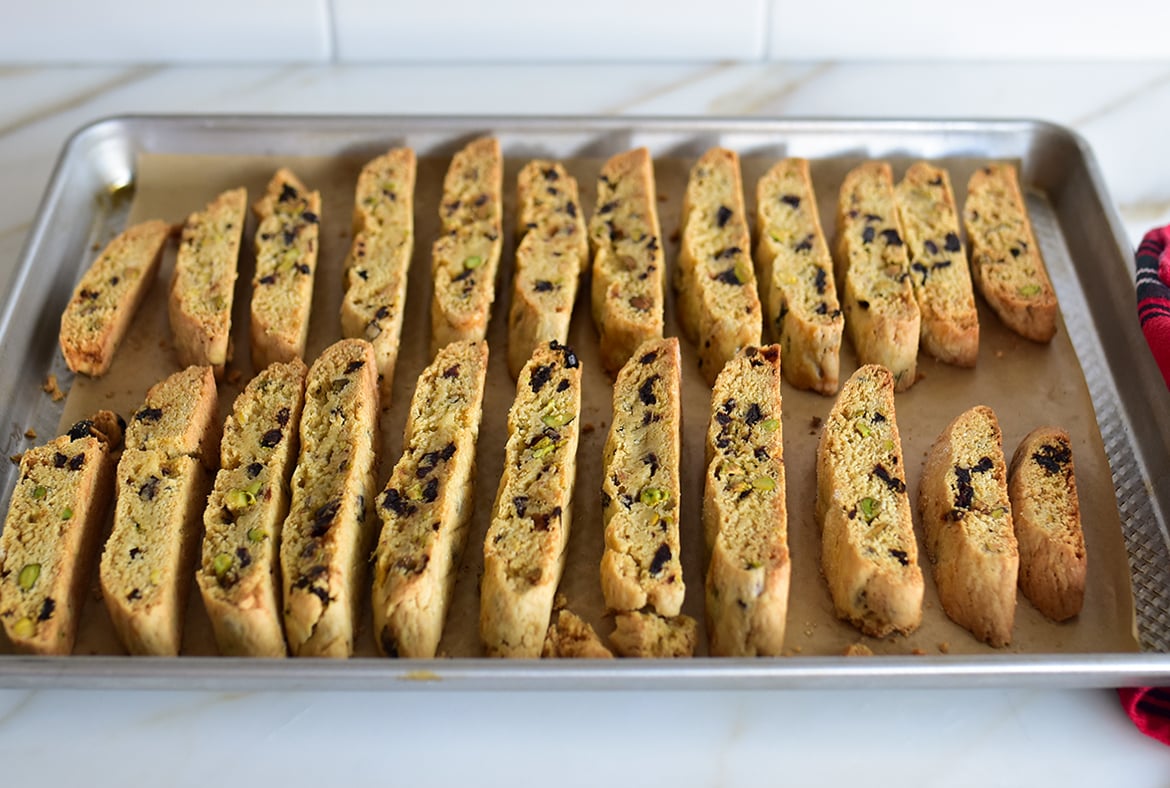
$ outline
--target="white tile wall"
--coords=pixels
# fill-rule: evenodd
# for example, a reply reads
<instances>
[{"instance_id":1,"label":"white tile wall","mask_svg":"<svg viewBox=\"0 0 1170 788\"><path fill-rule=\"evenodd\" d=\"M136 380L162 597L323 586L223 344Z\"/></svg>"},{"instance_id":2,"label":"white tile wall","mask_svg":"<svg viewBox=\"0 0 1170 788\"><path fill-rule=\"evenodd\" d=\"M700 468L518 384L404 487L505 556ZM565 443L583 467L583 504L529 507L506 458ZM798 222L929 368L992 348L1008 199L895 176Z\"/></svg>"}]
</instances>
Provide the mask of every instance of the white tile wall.
<instances>
[{"instance_id":1,"label":"white tile wall","mask_svg":"<svg viewBox=\"0 0 1170 788\"><path fill-rule=\"evenodd\" d=\"M168 62L195 63L279 62L306 63L337 62L649 62L890 59L1170 59L1170 0L975 0L669 0L312 0L5 0L4 20L0 27L0 64Z\"/></svg>"}]
</instances>

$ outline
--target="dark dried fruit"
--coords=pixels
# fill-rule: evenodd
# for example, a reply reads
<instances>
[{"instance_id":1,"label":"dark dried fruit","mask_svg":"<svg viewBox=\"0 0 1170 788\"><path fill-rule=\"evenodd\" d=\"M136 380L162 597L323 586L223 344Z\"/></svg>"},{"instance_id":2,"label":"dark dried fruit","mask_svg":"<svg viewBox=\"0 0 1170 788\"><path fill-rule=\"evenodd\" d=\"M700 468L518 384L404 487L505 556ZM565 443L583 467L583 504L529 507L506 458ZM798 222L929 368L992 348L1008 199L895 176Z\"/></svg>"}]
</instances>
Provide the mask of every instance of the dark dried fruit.
<instances>
[{"instance_id":1,"label":"dark dried fruit","mask_svg":"<svg viewBox=\"0 0 1170 788\"><path fill-rule=\"evenodd\" d=\"M382 507L401 517L405 517L412 514L417 510L415 506L402 496L399 490L391 488L385 492L382 503Z\"/></svg>"},{"instance_id":2,"label":"dark dried fruit","mask_svg":"<svg viewBox=\"0 0 1170 788\"><path fill-rule=\"evenodd\" d=\"M750 427L764 419L764 415L757 403L752 403L748 408L745 414L745 421Z\"/></svg>"},{"instance_id":3,"label":"dark dried fruit","mask_svg":"<svg viewBox=\"0 0 1170 788\"><path fill-rule=\"evenodd\" d=\"M862 233L862 239L864 243L868 243L872 242L875 236L875 232L873 227L866 226Z\"/></svg>"},{"instance_id":4,"label":"dark dried fruit","mask_svg":"<svg viewBox=\"0 0 1170 788\"><path fill-rule=\"evenodd\" d=\"M277 201L284 202L298 198L299 194L296 188L289 184L285 183L282 187L282 190Z\"/></svg>"},{"instance_id":5,"label":"dark dried fruit","mask_svg":"<svg viewBox=\"0 0 1170 788\"><path fill-rule=\"evenodd\" d=\"M307 264L299 263L294 266L299 273L303 275L309 275L311 272L311 268Z\"/></svg>"},{"instance_id":6,"label":"dark dried fruit","mask_svg":"<svg viewBox=\"0 0 1170 788\"><path fill-rule=\"evenodd\" d=\"M135 414L134 419L137 421L145 421L156 422L160 420L162 416L162 412L161 408L147 407L140 410Z\"/></svg>"},{"instance_id":7,"label":"dark dried fruit","mask_svg":"<svg viewBox=\"0 0 1170 788\"><path fill-rule=\"evenodd\" d=\"M533 393L537 393L551 380L554 369L554 364L544 364L536 366L530 374L529 383Z\"/></svg>"},{"instance_id":8,"label":"dark dried fruit","mask_svg":"<svg viewBox=\"0 0 1170 788\"><path fill-rule=\"evenodd\" d=\"M1060 473L1071 460L1071 450L1067 445L1060 443L1056 445L1046 444L1032 454L1032 458L1048 475Z\"/></svg>"},{"instance_id":9,"label":"dark dried fruit","mask_svg":"<svg viewBox=\"0 0 1170 788\"><path fill-rule=\"evenodd\" d=\"M649 364L656 360L657 356L657 351L652 351L643 355L640 360L640 363L644 364Z\"/></svg>"},{"instance_id":10,"label":"dark dried fruit","mask_svg":"<svg viewBox=\"0 0 1170 788\"><path fill-rule=\"evenodd\" d=\"M657 398L653 390L653 385L661 376L657 374L654 374L645 380L639 388L638 393L641 403L645 405L652 405L657 403Z\"/></svg>"},{"instance_id":11,"label":"dark dried fruit","mask_svg":"<svg viewBox=\"0 0 1170 788\"><path fill-rule=\"evenodd\" d=\"M276 274L269 274L260 278L259 281L261 284L268 285L273 285L276 281Z\"/></svg>"},{"instance_id":12,"label":"dark dried fruit","mask_svg":"<svg viewBox=\"0 0 1170 788\"><path fill-rule=\"evenodd\" d=\"M238 547L235 552L237 558L239 562L239 568L242 569L248 567L252 562L252 557L250 551L244 547Z\"/></svg>"},{"instance_id":13,"label":"dark dried fruit","mask_svg":"<svg viewBox=\"0 0 1170 788\"><path fill-rule=\"evenodd\" d=\"M794 247L794 251L799 253L800 252L811 251L812 247L813 235L807 236L799 243Z\"/></svg>"},{"instance_id":14,"label":"dark dried fruit","mask_svg":"<svg viewBox=\"0 0 1170 788\"><path fill-rule=\"evenodd\" d=\"M814 285L817 293L823 295L825 292L827 284L827 272L822 268L817 268L814 281Z\"/></svg>"},{"instance_id":15,"label":"dark dried fruit","mask_svg":"<svg viewBox=\"0 0 1170 788\"><path fill-rule=\"evenodd\" d=\"M716 218L717 226L721 228L725 226L727 222L732 217L733 213L730 209L725 206L720 206L717 213Z\"/></svg>"},{"instance_id":16,"label":"dark dried fruit","mask_svg":"<svg viewBox=\"0 0 1170 788\"><path fill-rule=\"evenodd\" d=\"M897 559L902 566L909 566L908 554L905 551L898 549L890 549L890 555Z\"/></svg>"},{"instance_id":17,"label":"dark dried fruit","mask_svg":"<svg viewBox=\"0 0 1170 788\"><path fill-rule=\"evenodd\" d=\"M961 246L959 238L955 233L951 232L945 236L945 249L950 252L956 252L960 250Z\"/></svg>"},{"instance_id":18,"label":"dark dried fruit","mask_svg":"<svg viewBox=\"0 0 1170 788\"><path fill-rule=\"evenodd\" d=\"M643 463L649 466L649 473L652 478L660 467L658 458L655 453L651 452L646 455L641 459Z\"/></svg>"},{"instance_id":19,"label":"dark dried fruit","mask_svg":"<svg viewBox=\"0 0 1170 788\"><path fill-rule=\"evenodd\" d=\"M260 445L266 448L273 448L279 444L283 436L283 431L278 428L274 428L265 432L261 438Z\"/></svg>"},{"instance_id":20,"label":"dark dried fruit","mask_svg":"<svg viewBox=\"0 0 1170 788\"><path fill-rule=\"evenodd\" d=\"M68 468L73 471L79 470L83 467L85 460L85 453L80 453L69 460L68 464Z\"/></svg>"},{"instance_id":21,"label":"dark dried fruit","mask_svg":"<svg viewBox=\"0 0 1170 788\"><path fill-rule=\"evenodd\" d=\"M597 211L598 214L605 214L613 211L618 205L618 201L614 200L614 201L607 202L600 206Z\"/></svg>"},{"instance_id":22,"label":"dark dried fruit","mask_svg":"<svg viewBox=\"0 0 1170 788\"><path fill-rule=\"evenodd\" d=\"M152 475L145 483L141 485L138 491L138 495L142 500L149 501L154 500L157 494L160 481L159 477Z\"/></svg>"},{"instance_id":23,"label":"dark dried fruit","mask_svg":"<svg viewBox=\"0 0 1170 788\"><path fill-rule=\"evenodd\" d=\"M551 292L554 288L553 283L547 280L537 280L534 284L534 291L539 292Z\"/></svg>"},{"instance_id":24,"label":"dark dried fruit","mask_svg":"<svg viewBox=\"0 0 1170 788\"><path fill-rule=\"evenodd\" d=\"M743 252L739 246L732 246L721 250L715 254L714 259L718 260L731 258Z\"/></svg>"},{"instance_id":25,"label":"dark dried fruit","mask_svg":"<svg viewBox=\"0 0 1170 788\"><path fill-rule=\"evenodd\" d=\"M713 278L722 283L735 286L743 284L738 277L735 266L725 270L714 276L716 277Z\"/></svg>"},{"instance_id":26,"label":"dark dried fruit","mask_svg":"<svg viewBox=\"0 0 1170 788\"><path fill-rule=\"evenodd\" d=\"M320 221L318 215L310 211L306 211L302 213L302 219L307 223L312 224L316 224Z\"/></svg>"},{"instance_id":27,"label":"dark dried fruit","mask_svg":"<svg viewBox=\"0 0 1170 788\"><path fill-rule=\"evenodd\" d=\"M881 234L889 246L893 246L897 247L903 245L903 242L897 230L893 229L886 229L888 230L883 230Z\"/></svg>"},{"instance_id":28,"label":"dark dried fruit","mask_svg":"<svg viewBox=\"0 0 1170 788\"><path fill-rule=\"evenodd\" d=\"M512 499L512 502L518 517L524 517L526 512L527 506L529 500L527 496L517 496Z\"/></svg>"},{"instance_id":29,"label":"dark dried fruit","mask_svg":"<svg viewBox=\"0 0 1170 788\"><path fill-rule=\"evenodd\" d=\"M939 250L937 244L933 241L928 239L924 243L924 248L927 253L933 255L937 254Z\"/></svg>"},{"instance_id":30,"label":"dark dried fruit","mask_svg":"<svg viewBox=\"0 0 1170 788\"><path fill-rule=\"evenodd\" d=\"M662 544L656 551L652 559L649 571L651 575L656 575L660 573L673 556L670 547L666 544Z\"/></svg>"},{"instance_id":31,"label":"dark dried fruit","mask_svg":"<svg viewBox=\"0 0 1170 788\"><path fill-rule=\"evenodd\" d=\"M335 500L328 503L317 509L313 516L313 523L310 529L310 536L314 538L318 538L324 535L329 529L339 510L340 502Z\"/></svg>"},{"instance_id":32,"label":"dark dried fruit","mask_svg":"<svg viewBox=\"0 0 1170 788\"><path fill-rule=\"evenodd\" d=\"M53 461L54 467L59 469L64 468L68 461L68 457L64 453L57 452L54 456Z\"/></svg>"},{"instance_id":33,"label":"dark dried fruit","mask_svg":"<svg viewBox=\"0 0 1170 788\"><path fill-rule=\"evenodd\" d=\"M442 373L442 377L448 379L452 379L457 377L460 371L460 364L455 364L448 368Z\"/></svg>"},{"instance_id":34,"label":"dark dried fruit","mask_svg":"<svg viewBox=\"0 0 1170 788\"><path fill-rule=\"evenodd\" d=\"M781 202L790 206L794 209L798 209L801 201L800 197L796 195L787 194L780 197Z\"/></svg>"},{"instance_id":35,"label":"dark dried fruit","mask_svg":"<svg viewBox=\"0 0 1170 788\"><path fill-rule=\"evenodd\" d=\"M259 462L254 462L245 467L246 472L249 478L256 478L264 467Z\"/></svg>"},{"instance_id":36,"label":"dark dried fruit","mask_svg":"<svg viewBox=\"0 0 1170 788\"><path fill-rule=\"evenodd\" d=\"M345 369L345 374L351 374L359 369L364 366L365 362L364 360L354 360L347 365Z\"/></svg>"},{"instance_id":37,"label":"dark dried fruit","mask_svg":"<svg viewBox=\"0 0 1170 788\"><path fill-rule=\"evenodd\" d=\"M868 300L863 299L859 299L857 303L859 308L863 310L867 310L870 308L870 304Z\"/></svg>"},{"instance_id":38,"label":"dark dried fruit","mask_svg":"<svg viewBox=\"0 0 1170 788\"><path fill-rule=\"evenodd\" d=\"M575 202L569 201L566 205L566 211L571 218L576 218L577 214L577 208Z\"/></svg>"},{"instance_id":39,"label":"dark dried fruit","mask_svg":"<svg viewBox=\"0 0 1170 788\"><path fill-rule=\"evenodd\" d=\"M140 558L143 554L143 550L138 547L134 547L129 550L129 557L133 560Z\"/></svg>"},{"instance_id":40,"label":"dark dried fruit","mask_svg":"<svg viewBox=\"0 0 1170 788\"><path fill-rule=\"evenodd\" d=\"M422 491L422 497L425 502L432 503L437 499L438 494L439 482L438 478L431 478Z\"/></svg>"},{"instance_id":41,"label":"dark dried fruit","mask_svg":"<svg viewBox=\"0 0 1170 788\"><path fill-rule=\"evenodd\" d=\"M880 480L890 489L896 493L903 493L907 489L904 481L896 477L891 476L882 464L878 463L875 467L873 473Z\"/></svg>"}]
</instances>

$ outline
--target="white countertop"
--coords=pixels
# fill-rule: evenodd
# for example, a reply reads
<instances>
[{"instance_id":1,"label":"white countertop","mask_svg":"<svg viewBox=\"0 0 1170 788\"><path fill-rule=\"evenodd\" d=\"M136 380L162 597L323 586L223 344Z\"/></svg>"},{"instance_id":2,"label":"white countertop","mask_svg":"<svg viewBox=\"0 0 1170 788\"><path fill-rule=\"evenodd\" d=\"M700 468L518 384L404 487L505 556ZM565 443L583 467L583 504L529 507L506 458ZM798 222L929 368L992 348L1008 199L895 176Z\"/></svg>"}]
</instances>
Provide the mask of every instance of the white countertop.
<instances>
[{"instance_id":1,"label":"white countertop","mask_svg":"<svg viewBox=\"0 0 1170 788\"><path fill-rule=\"evenodd\" d=\"M0 756L6 785L49 784L125 785L128 780L182 785L226 781L310 785L357 784L450 785L464 780L492 786L554 781L559 785L707 785L792 784L1006 785L1167 786L1170 750L1140 735L1123 714L1113 691L957 690L884 691L878 688L859 692L393 693L263 693L40 691L0 690ZM260 67L116 67L0 69L0 171L6 188L0 201L0 282L8 281L58 151L71 131L99 117L127 113L568 114L1039 118L1067 125L1087 137L1134 244L1153 224L1170 222L1170 153L1164 148L1170 116L1170 62L1132 63L874 65L825 63L759 65Z\"/></svg>"}]
</instances>

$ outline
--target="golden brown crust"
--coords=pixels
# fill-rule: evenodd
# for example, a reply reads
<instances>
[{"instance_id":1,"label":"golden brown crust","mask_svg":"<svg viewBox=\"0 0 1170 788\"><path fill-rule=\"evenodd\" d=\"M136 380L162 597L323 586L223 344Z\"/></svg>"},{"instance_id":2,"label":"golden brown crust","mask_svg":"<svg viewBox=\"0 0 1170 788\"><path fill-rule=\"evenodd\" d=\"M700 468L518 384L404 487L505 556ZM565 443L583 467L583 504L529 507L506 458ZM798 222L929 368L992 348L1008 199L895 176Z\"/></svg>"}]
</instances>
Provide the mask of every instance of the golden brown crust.
<instances>
[{"instance_id":1,"label":"golden brown crust","mask_svg":"<svg viewBox=\"0 0 1170 788\"><path fill-rule=\"evenodd\" d=\"M893 375L884 366L868 365L859 368L843 387L824 426L818 449L816 517L822 528L822 567L838 616L854 624L866 634L880 638L893 632L910 633L921 623L924 583L917 556L917 545L912 526L900 437L895 417Z\"/></svg>"},{"instance_id":2,"label":"golden brown crust","mask_svg":"<svg viewBox=\"0 0 1170 788\"><path fill-rule=\"evenodd\" d=\"M992 164L975 171L970 178L964 216L971 256L971 268L974 284L1006 326L1020 335L1037 342L1049 342L1055 333L1058 305L1055 293L1029 219L1014 165Z\"/></svg>"},{"instance_id":3,"label":"golden brown crust","mask_svg":"<svg viewBox=\"0 0 1170 788\"><path fill-rule=\"evenodd\" d=\"M926 547L942 606L949 617L980 639L998 648L1009 644L1014 620L1019 553L1013 528L1001 434L994 412L986 406L977 406L957 416L934 443L925 462L919 493L919 509L926 537Z\"/></svg>"},{"instance_id":4,"label":"golden brown crust","mask_svg":"<svg viewBox=\"0 0 1170 788\"><path fill-rule=\"evenodd\" d=\"M1081 524L1071 443L1067 432L1055 427L1040 427L1028 434L1020 444L1013 457L1009 474L1009 490L1020 554L1019 585L1026 597L1045 615L1057 621L1064 621L1077 615L1082 608L1085 591L1087 557Z\"/></svg>"},{"instance_id":5,"label":"golden brown crust","mask_svg":"<svg viewBox=\"0 0 1170 788\"><path fill-rule=\"evenodd\" d=\"M610 374L616 374L643 342L662 337L663 329L665 259L657 211L653 164L647 148L637 148L612 157L603 166L599 176L596 207L589 228L593 257L591 295L592 315L600 336L600 351L603 368Z\"/></svg>"},{"instance_id":6,"label":"golden brown crust","mask_svg":"<svg viewBox=\"0 0 1170 788\"><path fill-rule=\"evenodd\" d=\"M166 222L155 220L141 223L128 228L107 245L77 284L62 316L59 337L59 344L68 367L73 371L96 377L104 375L108 370L118 346L128 330L133 318L155 279L167 239L173 234L174 228Z\"/></svg>"}]
</instances>

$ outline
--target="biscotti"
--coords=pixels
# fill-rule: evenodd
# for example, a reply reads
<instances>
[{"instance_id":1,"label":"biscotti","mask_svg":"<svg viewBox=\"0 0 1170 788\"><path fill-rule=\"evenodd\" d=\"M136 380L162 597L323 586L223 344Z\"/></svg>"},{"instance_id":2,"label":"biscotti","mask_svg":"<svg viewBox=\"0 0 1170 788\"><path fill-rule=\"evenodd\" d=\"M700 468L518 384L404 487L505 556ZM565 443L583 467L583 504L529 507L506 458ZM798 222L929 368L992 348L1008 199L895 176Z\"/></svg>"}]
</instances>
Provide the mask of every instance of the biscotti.
<instances>
[{"instance_id":1,"label":"biscotti","mask_svg":"<svg viewBox=\"0 0 1170 788\"><path fill-rule=\"evenodd\" d=\"M605 548L601 563L601 584L607 608L617 612L647 609L667 618L679 615L685 593L680 556L679 522L681 405L679 343L675 337L644 342L619 372L613 393L613 418L604 449L602 496Z\"/></svg>"},{"instance_id":2,"label":"biscotti","mask_svg":"<svg viewBox=\"0 0 1170 788\"><path fill-rule=\"evenodd\" d=\"M101 411L93 419L77 423L64 435L22 454L18 478L0 538L0 621L15 648L28 653L64 655L72 653L80 613L89 583L90 573L111 492L116 451L121 447L123 422L111 412Z\"/></svg>"},{"instance_id":3,"label":"biscotti","mask_svg":"<svg viewBox=\"0 0 1170 788\"><path fill-rule=\"evenodd\" d=\"M199 526L207 492L207 469L214 466L219 433L216 416L217 392L211 366L192 366L167 378L150 389L143 404L131 417L125 435L126 448L117 466L114 522L102 556L99 571L103 596L112 622L123 645L131 654L174 656L180 652L192 570L199 539Z\"/></svg>"},{"instance_id":4,"label":"biscotti","mask_svg":"<svg viewBox=\"0 0 1170 788\"><path fill-rule=\"evenodd\" d=\"M473 141L455 154L445 176L440 207L440 236L432 246L433 293L431 315L431 354L453 341L484 339L495 294L495 279L502 248L502 184L503 162L499 141L495 138L485 137Z\"/></svg>"},{"instance_id":5,"label":"biscotti","mask_svg":"<svg viewBox=\"0 0 1170 788\"><path fill-rule=\"evenodd\" d=\"M818 448L816 517L822 529L822 568L838 615L869 635L881 638L893 632L910 633L921 622L924 585L911 518L900 438L895 416L893 375L882 366L868 365L859 368L845 383L824 425Z\"/></svg>"},{"instance_id":6,"label":"biscotti","mask_svg":"<svg viewBox=\"0 0 1170 788\"><path fill-rule=\"evenodd\" d=\"M844 318L839 305L831 258L821 225L807 160L792 157L777 163L757 182L757 234L756 263L758 276L765 303L765 323L773 339L781 345L783 353L783 375L793 386L827 395L835 394L839 384L839 364Z\"/></svg>"},{"instance_id":7,"label":"biscotti","mask_svg":"<svg viewBox=\"0 0 1170 788\"><path fill-rule=\"evenodd\" d=\"M418 379L405 428L403 453L376 505L383 526L375 555L372 596L375 642L386 656L433 657L437 650L469 528L474 497L475 458L488 358L488 344L483 341L456 341L444 347Z\"/></svg>"},{"instance_id":8,"label":"biscotti","mask_svg":"<svg viewBox=\"0 0 1170 788\"><path fill-rule=\"evenodd\" d=\"M604 164L599 175L596 205L589 227L593 258L591 293L592 315L600 337L600 354L603 368L612 376L625 364L643 342L662 337L663 331L665 261L657 212L655 183L651 157L647 149L637 148L613 157Z\"/></svg>"},{"instance_id":9,"label":"biscotti","mask_svg":"<svg viewBox=\"0 0 1170 788\"><path fill-rule=\"evenodd\" d=\"M975 406L956 417L934 443L926 459L919 491L919 509L925 534L925 544L943 609L951 619L991 646L1002 647L1010 643L1015 611L1019 553L1012 523L1001 434L994 412L986 406Z\"/></svg>"},{"instance_id":10,"label":"biscotti","mask_svg":"<svg viewBox=\"0 0 1170 788\"><path fill-rule=\"evenodd\" d=\"M650 658L683 658L693 656L697 641L697 623L693 618L683 615L665 617L652 613L636 611L626 611L615 616L615 630L610 637L610 641L618 655L625 657Z\"/></svg>"},{"instance_id":11,"label":"biscotti","mask_svg":"<svg viewBox=\"0 0 1170 788\"><path fill-rule=\"evenodd\" d=\"M181 365L211 365L217 378L222 377L225 364L231 359L231 317L238 263L247 207L247 193L243 187L222 193L201 212L192 213L184 224L171 282L168 310L176 354Z\"/></svg>"},{"instance_id":12,"label":"biscotti","mask_svg":"<svg viewBox=\"0 0 1170 788\"><path fill-rule=\"evenodd\" d=\"M717 375L741 347L760 344L761 310L750 253L751 239L745 211L739 159L735 152L724 148L712 148L692 167L684 196L681 226L681 247L676 270L680 321L687 338L697 345L700 370L708 384L714 384Z\"/></svg>"},{"instance_id":13,"label":"biscotti","mask_svg":"<svg viewBox=\"0 0 1170 788\"><path fill-rule=\"evenodd\" d=\"M909 262L896 207L890 166L884 162L867 162L848 172L840 191L837 220L837 273L846 328L861 364L880 364L892 372L896 391L904 391L915 383L920 329L920 313L910 280Z\"/></svg>"},{"instance_id":14,"label":"biscotti","mask_svg":"<svg viewBox=\"0 0 1170 788\"><path fill-rule=\"evenodd\" d=\"M1058 302L1030 222L1014 166L1006 164L992 164L978 170L970 177L964 217L970 250L971 270L975 286L1007 327L1024 337L1037 342L1049 342L1055 333Z\"/></svg>"},{"instance_id":15,"label":"biscotti","mask_svg":"<svg viewBox=\"0 0 1170 788\"><path fill-rule=\"evenodd\" d=\"M967 367L975 366L979 344L979 324L967 258L959 234L958 219L949 177L946 170L923 161L910 166L896 189L898 211L910 260L911 281L921 314L920 339L922 349L935 358L946 363Z\"/></svg>"},{"instance_id":16,"label":"biscotti","mask_svg":"<svg viewBox=\"0 0 1170 788\"><path fill-rule=\"evenodd\" d=\"M304 356L310 317L319 246L319 225L321 213L320 192L308 190L290 170L282 168L275 173L264 196L252 207L259 223L255 235L255 267L251 305L251 351L253 366L259 370L275 362L285 362Z\"/></svg>"},{"instance_id":17,"label":"biscotti","mask_svg":"<svg viewBox=\"0 0 1170 788\"><path fill-rule=\"evenodd\" d=\"M546 635L541 655L545 658L613 659L613 653L603 644L591 625L567 609L557 611Z\"/></svg>"},{"instance_id":18,"label":"biscotti","mask_svg":"<svg viewBox=\"0 0 1170 788\"><path fill-rule=\"evenodd\" d=\"M1025 596L1045 615L1057 621L1067 620L1080 612L1084 599L1087 564L1087 557L1081 523L1071 444L1067 433L1055 427L1041 427L1028 434L1020 444L1012 459L1009 475L1009 493L1020 557L1019 585Z\"/></svg>"},{"instance_id":19,"label":"biscotti","mask_svg":"<svg viewBox=\"0 0 1170 788\"><path fill-rule=\"evenodd\" d=\"M517 378L536 348L550 341L566 342L580 275L588 266L588 239L579 200L577 183L560 163L542 160L527 163L518 176L517 199L517 232L519 241L515 254L515 268L508 326L508 367L513 378Z\"/></svg>"},{"instance_id":20,"label":"biscotti","mask_svg":"<svg viewBox=\"0 0 1170 788\"><path fill-rule=\"evenodd\" d=\"M488 656L539 657L553 606L554 596L562 575L571 522L581 402L581 365L572 350L554 341L537 349L521 373L508 419L508 433L503 470L493 508L492 519L485 538L479 629Z\"/></svg>"},{"instance_id":21,"label":"biscotti","mask_svg":"<svg viewBox=\"0 0 1170 788\"><path fill-rule=\"evenodd\" d=\"M289 481L296 455L296 438L303 404L306 368L302 361L272 364L252 379L236 400L224 426L219 469L204 511L204 532L201 563L195 575L220 653L227 655L280 657L286 654L280 598L279 551L281 528L289 506Z\"/></svg>"},{"instance_id":22,"label":"biscotti","mask_svg":"<svg viewBox=\"0 0 1170 788\"><path fill-rule=\"evenodd\" d=\"M135 314L156 278L164 247L174 228L166 222L155 220L131 226L109 243L89 268L76 286L61 318L59 344L69 370L92 376L101 376L107 372L117 348L126 333Z\"/></svg>"},{"instance_id":23,"label":"biscotti","mask_svg":"<svg viewBox=\"0 0 1170 788\"><path fill-rule=\"evenodd\" d=\"M342 301L340 317L344 337L367 339L373 345L380 382L380 401L383 409L389 408L403 322L409 269L414 247L413 208L417 165L414 151L408 148L395 148L366 164L359 176L355 194L353 225L353 241L346 263L346 291Z\"/></svg>"},{"instance_id":24,"label":"biscotti","mask_svg":"<svg viewBox=\"0 0 1170 788\"><path fill-rule=\"evenodd\" d=\"M710 556L705 585L708 638L712 655L729 656L780 655L783 647L791 570L787 534L786 485L781 420L781 349L777 344L760 348L751 345L738 353L722 370L712 391L712 414L706 440L707 465L702 513L705 537Z\"/></svg>"},{"instance_id":25,"label":"biscotti","mask_svg":"<svg viewBox=\"0 0 1170 788\"><path fill-rule=\"evenodd\" d=\"M295 656L350 657L373 533L370 514L375 494L375 458L379 443L377 370L372 346L363 339L342 339L325 349L308 371L299 436L299 457L292 477L290 510L281 530L280 556L285 634L290 651Z\"/></svg>"}]
</instances>

